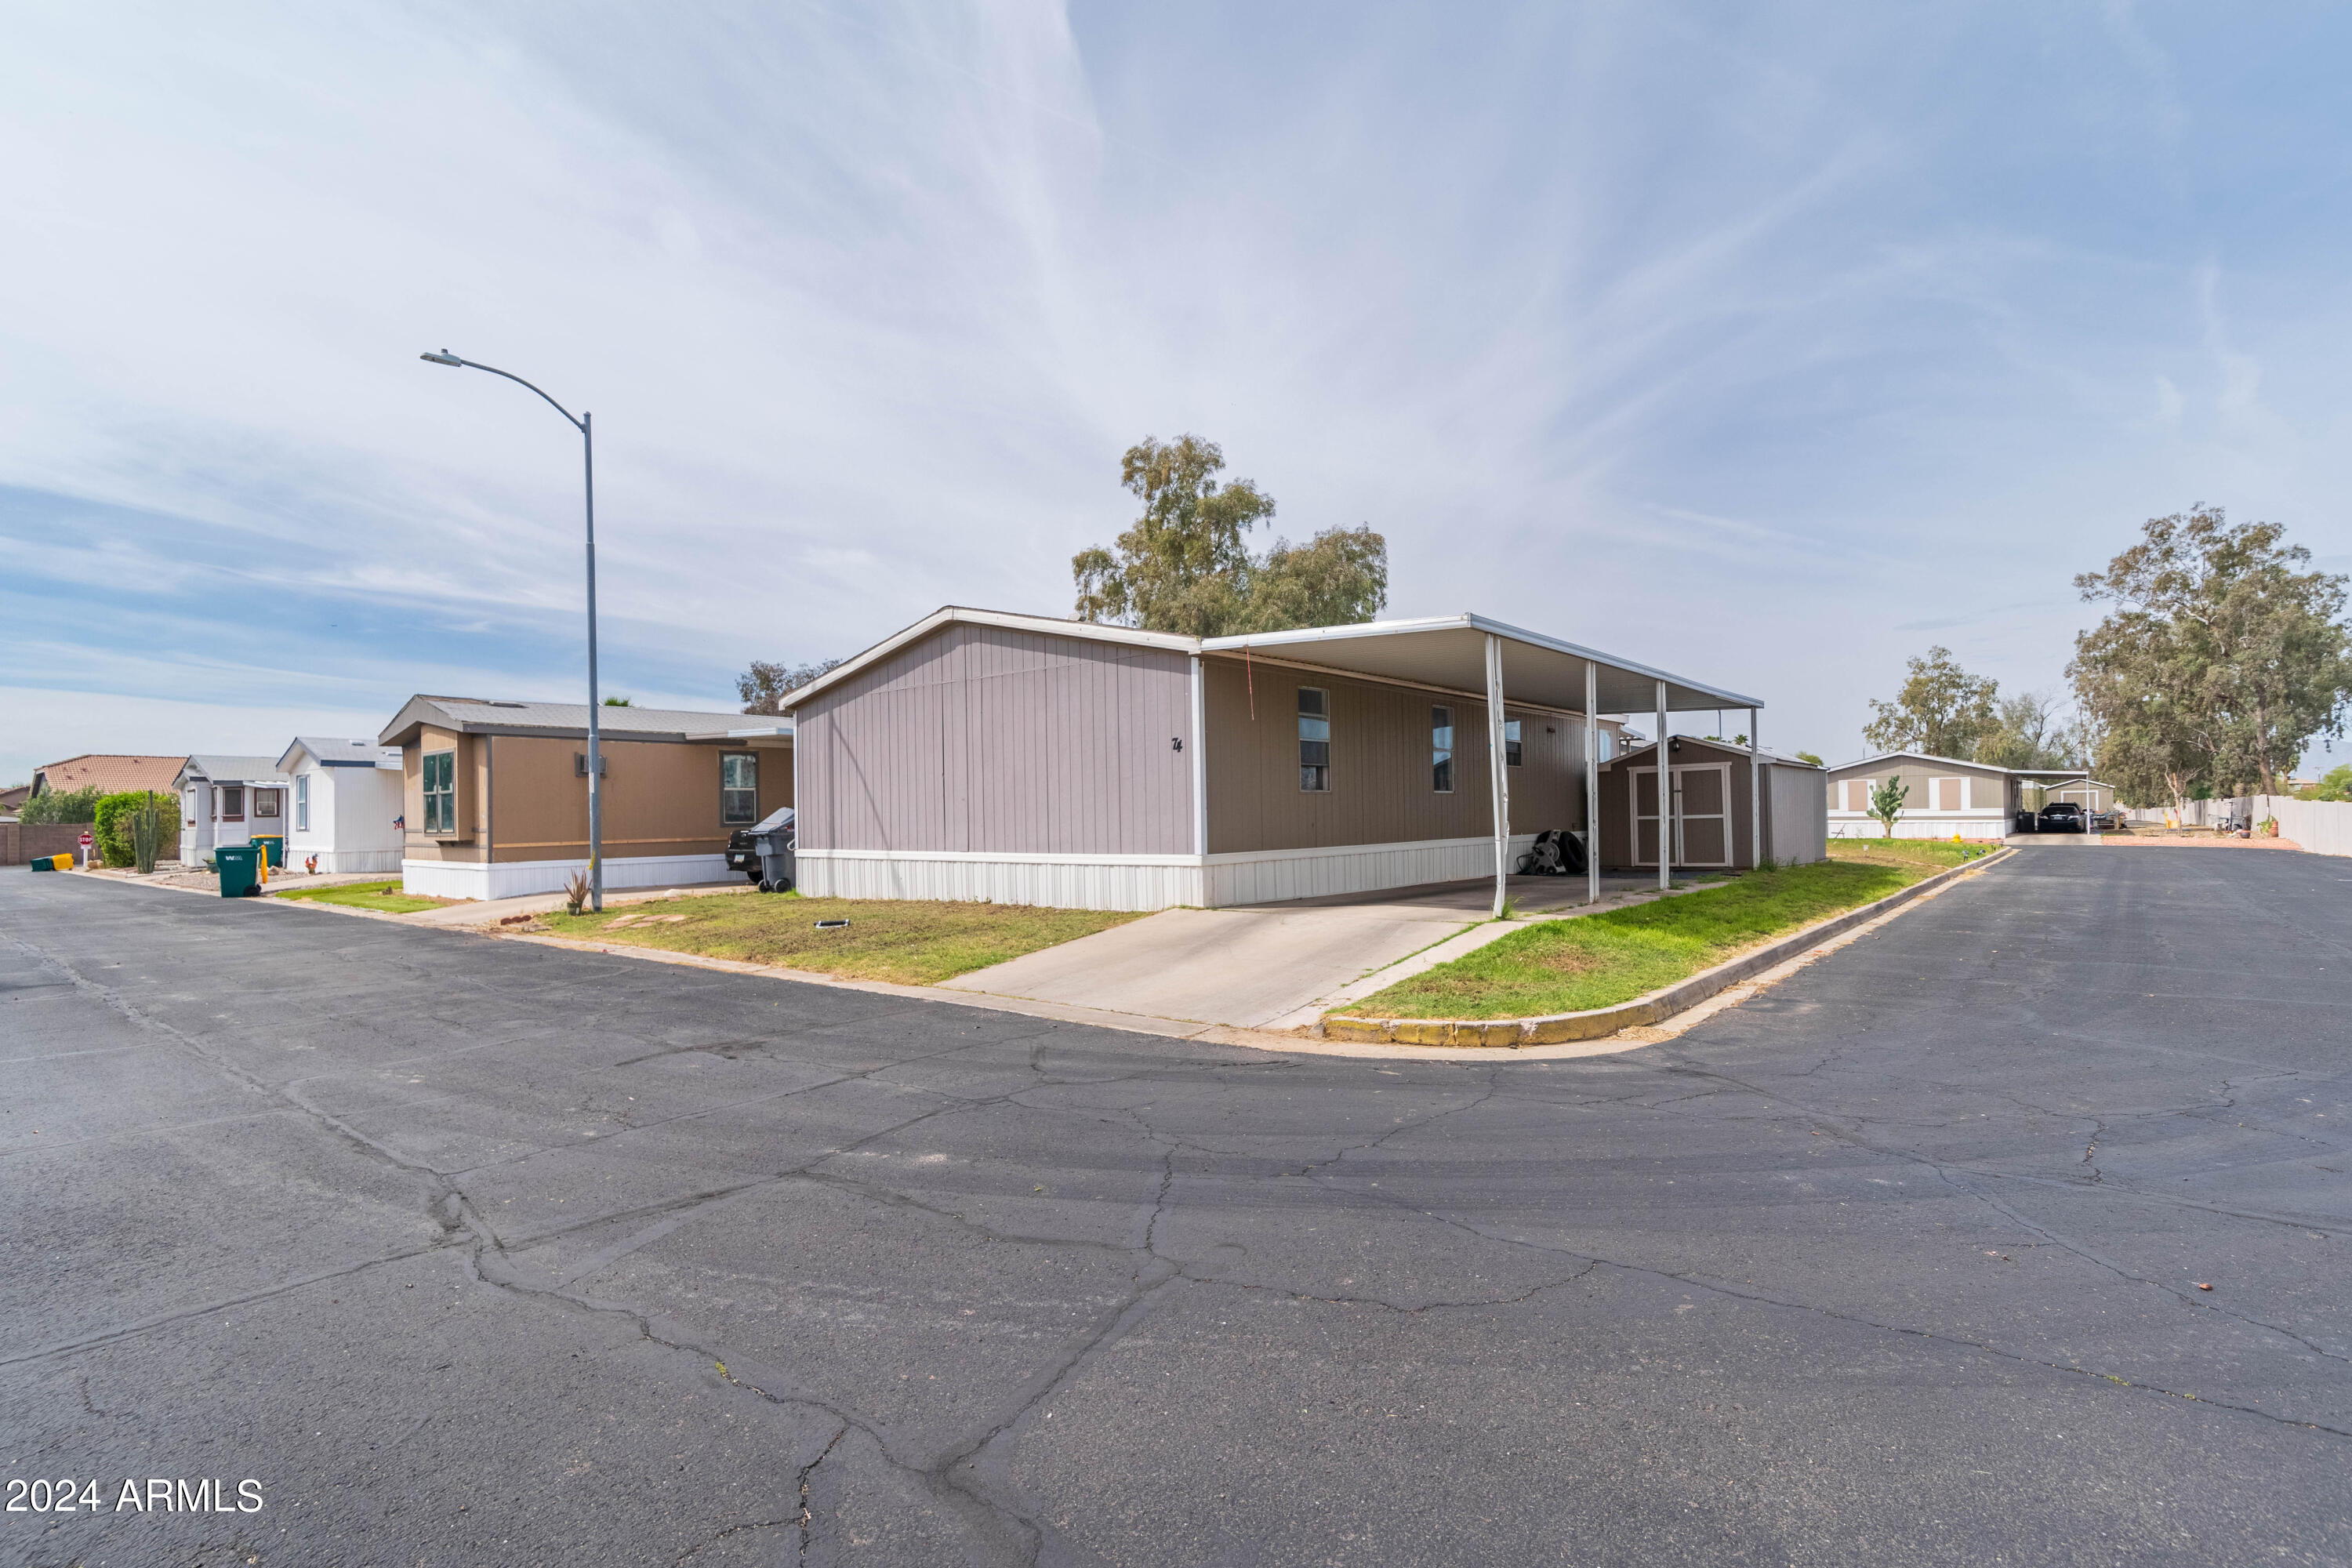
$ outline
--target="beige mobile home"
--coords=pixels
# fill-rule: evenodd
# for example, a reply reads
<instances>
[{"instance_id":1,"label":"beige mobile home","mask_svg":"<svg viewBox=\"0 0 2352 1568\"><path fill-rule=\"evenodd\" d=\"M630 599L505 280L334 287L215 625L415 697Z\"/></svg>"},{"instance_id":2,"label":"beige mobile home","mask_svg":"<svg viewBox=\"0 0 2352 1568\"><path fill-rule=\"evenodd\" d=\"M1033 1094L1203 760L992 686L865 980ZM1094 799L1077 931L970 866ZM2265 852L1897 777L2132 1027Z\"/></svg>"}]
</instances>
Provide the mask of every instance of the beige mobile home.
<instances>
[{"instance_id":1,"label":"beige mobile home","mask_svg":"<svg viewBox=\"0 0 2352 1568\"><path fill-rule=\"evenodd\" d=\"M380 745L399 749L403 776L402 883L410 893L461 899L488 899L559 890L588 864L586 705L414 696L377 739ZM730 875L723 858L730 833L792 803L791 721L734 713L611 707L600 711L604 886L614 889L723 880Z\"/></svg>"},{"instance_id":2,"label":"beige mobile home","mask_svg":"<svg viewBox=\"0 0 2352 1568\"><path fill-rule=\"evenodd\" d=\"M1755 700L1471 615L1208 638L949 606L793 692L800 887L813 896L961 899L1087 908L1217 907L1498 877L1543 829L1590 833L1587 807L1629 714L1758 709Z\"/></svg>"}]
</instances>

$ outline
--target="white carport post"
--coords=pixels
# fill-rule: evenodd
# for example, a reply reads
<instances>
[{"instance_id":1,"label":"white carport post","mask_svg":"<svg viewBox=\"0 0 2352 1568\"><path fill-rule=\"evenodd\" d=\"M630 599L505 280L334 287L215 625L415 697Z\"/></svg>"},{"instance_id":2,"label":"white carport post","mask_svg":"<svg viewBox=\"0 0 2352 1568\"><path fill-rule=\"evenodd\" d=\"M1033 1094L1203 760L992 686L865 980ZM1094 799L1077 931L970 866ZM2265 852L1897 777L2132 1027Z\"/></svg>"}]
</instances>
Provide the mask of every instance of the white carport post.
<instances>
[{"instance_id":1,"label":"white carport post","mask_svg":"<svg viewBox=\"0 0 2352 1568\"><path fill-rule=\"evenodd\" d=\"M1598 731L1596 721L1597 692L1597 666L1588 658L1585 670L1584 737L1586 831L1585 851L1588 863L1588 904L1597 903L1600 887L1598 862L1600 823L1600 804L1598 798Z\"/></svg>"},{"instance_id":2,"label":"white carport post","mask_svg":"<svg viewBox=\"0 0 2352 1568\"><path fill-rule=\"evenodd\" d=\"M1751 870L1760 866L1764 858L1760 832L1760 773L1763 763L1759 730L1759 710L1750 708L1748 739L1751 751Z\"/></svg>"},{"instance_id":3,"label":"white carport post","mask_svg":"<svg viewBox=\"0 0 2352 1568\"><path fill-rule=\"evenodd\" d=\"M1492 917L1501 919L1505 909L1508 867L1509 823L1502 667L1502 640L1490 632L1486 637L1486 705L1495 858L1495 883Z\"/></svg>"},{"instance_id":4,"label":"white carport post","mask_svg":"<svg viewBox=\"0 0 2352 1568\"><path fill-rule=\"evenodd\" d=\"M1661 891L1671 889L1672 817L1672 791L1666 729L1668 720L1666 682L1663 679L1655 682L1656 720L1654 754L1656 766L1658 884Z\"/></svg>"}]
</instances>

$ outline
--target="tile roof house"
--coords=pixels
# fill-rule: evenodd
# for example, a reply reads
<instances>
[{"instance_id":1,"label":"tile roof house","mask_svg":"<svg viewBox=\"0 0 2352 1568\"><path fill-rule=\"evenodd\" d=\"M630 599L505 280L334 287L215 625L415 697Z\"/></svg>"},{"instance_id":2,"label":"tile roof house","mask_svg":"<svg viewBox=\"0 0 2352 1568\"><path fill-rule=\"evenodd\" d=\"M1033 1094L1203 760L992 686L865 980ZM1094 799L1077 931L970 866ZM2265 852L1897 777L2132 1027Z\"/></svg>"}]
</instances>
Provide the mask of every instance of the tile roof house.
<instances>
[{"instance_id":1,"label":"tile roof house","mask_svg":"<svg viewBox=\"0 0 2352 1568\"><path fill-rule=\"evenodd\" d=\"M36 768L31 783L31 795L70 794L93 786L107 794L150 789L165 794L173 792L175 778L185 757L134 754L85 753Z\"/></svg>"}]
</instances>

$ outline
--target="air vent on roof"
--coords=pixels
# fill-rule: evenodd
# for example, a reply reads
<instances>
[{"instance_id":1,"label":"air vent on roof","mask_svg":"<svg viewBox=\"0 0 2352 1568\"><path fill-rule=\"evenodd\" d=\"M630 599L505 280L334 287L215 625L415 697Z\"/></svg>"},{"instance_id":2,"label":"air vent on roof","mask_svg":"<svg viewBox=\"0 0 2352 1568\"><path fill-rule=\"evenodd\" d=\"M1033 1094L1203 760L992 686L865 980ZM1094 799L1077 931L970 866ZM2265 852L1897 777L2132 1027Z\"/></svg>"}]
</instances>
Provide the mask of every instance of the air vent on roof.
<instances>
[{"instance_id":1,"label":"air vent on roof","mask_svg":"<svg viewBox=\"0 0 2352 1568\"><path fill-rule=\"evenodd\" d=\"M522 702L509 701L487 701L484 705L502 708L520 709L528 706Z\"/></svg>"}]
</instances>

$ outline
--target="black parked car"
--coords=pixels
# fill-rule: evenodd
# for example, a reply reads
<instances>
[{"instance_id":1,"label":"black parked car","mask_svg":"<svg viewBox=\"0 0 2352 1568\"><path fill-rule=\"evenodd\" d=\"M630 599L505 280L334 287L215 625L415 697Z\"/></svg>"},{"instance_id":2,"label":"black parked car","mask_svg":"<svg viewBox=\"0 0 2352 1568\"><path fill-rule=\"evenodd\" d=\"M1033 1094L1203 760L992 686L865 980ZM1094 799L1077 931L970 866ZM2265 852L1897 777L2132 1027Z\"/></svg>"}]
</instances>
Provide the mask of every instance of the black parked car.
<instances>
[{"instance_id":1,"label":"black parked car","mask_svg":"<svg viewBox=\"0 0 2352 1568\"><path fill-rule=\"evenodd\" d=\"M2082 807L2074 802L2060 801L2048 804L2040 812L2036 827L2038 832L2086 832L2087 825Z\"/></svg>"}]
</instances>

